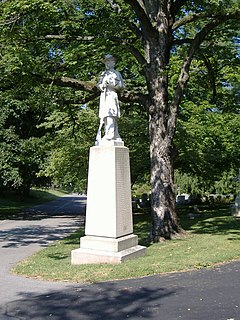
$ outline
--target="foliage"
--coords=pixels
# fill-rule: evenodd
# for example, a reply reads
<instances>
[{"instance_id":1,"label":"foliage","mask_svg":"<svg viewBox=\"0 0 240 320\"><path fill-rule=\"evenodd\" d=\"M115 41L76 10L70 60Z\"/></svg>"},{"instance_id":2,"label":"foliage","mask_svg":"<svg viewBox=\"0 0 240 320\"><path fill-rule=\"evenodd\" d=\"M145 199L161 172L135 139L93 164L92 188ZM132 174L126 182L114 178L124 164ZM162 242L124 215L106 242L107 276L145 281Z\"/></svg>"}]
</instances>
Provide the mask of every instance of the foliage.
<instances>
[{"instance_id":1,"label":"foliage","mask_svg":"<svg viewBox=\"0 0 240 320\"><path fill-rule=\"evenodd\" d=\"M48 130L54 131L54 136L48 135L44 138L45 142L45 146L48 156L39 174L40 175L52 177L54 184L67 188L71 187L75 191L86 190L87 168L87 162L89 147L93 144L95 136L94 129L97 124L97 117L93 111L83 108L69 108L63 107L62 111L56 108L45 120L41 125Z\"/></svg>"},{"instance_id":2,"label":"foliage","mask_svg":"<svg viewBox=\"0 0 240 320\"><path fill-rule=\"evenodd\" d=\"M44 147L41 142L42 131L37 129L36 127L40 122L44 112L43 99L37 95L35 91L31 92L28 96L24 97L15 88L7 91L4 91L0 99L1 114L2 116L0 123L0 140L1 138L0 153L0 187L17 189L27 193L31 185L34 184L36 185L47 182L46 179L37 179L36 175L39 166L42 162L44 157Z\"/></svg>"},{"instance_id":3,"label":"foliage","mask_svg":"<svg viewBox=\"0 0 240 320\"><path fill-rule=\"evenodd\" d=\"M239 10L237 1L168 1L173 5L166 9L161 1L157 7L153 1L122 0L112 1L74 0L47 1L39 0L1 1L0 16L1 33L0 42L0 89L1 93L0 104L2 112L0 123L0 186L28 191L31 185L49 183L50 179L55 183L67 186L71 184L75 190L84 188L86 183L88 149L94 142L97 125L97 98L99 94L96 88L96 82L103 67L101 61L104 54L111 53L118 58L118 68L126 81L126 90L119 95L122 105L121 133L130 150L133 183L140 182L152 172L154 200L161 212L167 212L159 208L160 204L168 203L167 208L175 207L168 202L175 198L168 193L172 188L173 139L175 132L176 120L179 116L175 145L178 152L174 166L182 172L189 174L204 182L204 189L211 185L229 172L235 172L239 164L238 154L239 142L239 47L238 19ZM149 139L151 143L151 171L148 151ZM168 10L167 19L163 19L164 9ZM164 187L167 180L171 186ZM167 177L160 173L164 169ZM150 136L146 131L150 127Z\"/></svg>"},{"instance_id":4,"label":"foliage","mask_svg":"<svg viewBox=\"0 0 240 320\"><path fill-rule=\"evenodd\" d=\"M29 190L30 186L41 182L46 183L44 176L51 177L54 183L66 186L73 185L75 190L86 188L88 150L90 146L94 144L95 132L98 125L96 114L91 108L99 102L86 106L82 100L89 100L88 93L68 88L54 87L50 82L50 86L39 83L42 77L49 78L67 75L84 80L90 80L94 82L102 68L100 60L107 48L101 44L106 41L99 37L94 43L90 41L86 37L106 33L104 39L109 36L105 28L103 17L107 19L111 13L103 5L103 1L82 1L80 6L77 1L56 1L17 1L13 3L2 3L1 15L2 32L1 41L1 88L1 108L2 112L1 125L1 182L2 187ZM126 66L122 63L123 73L128 74L131 80L132 86L139 87L136 64L132 67ZM135 155L137 173L133 175L133 179L138 176L142 166L137 156ZM53 38L59 31L64 38ZM79 39L82 35L87 39L82 42ZM141 152L146 153L143 149L144 144L140 144ZM115 27L119 22L115 19L114 23ZM131 153L136 154L137 147ZM109 42L108 49L112 48Z\"/></svg>"},{"instance_id":5,"label":"foliage","mask_svg":"<svg viewBox=\"0 0 240 320\"><path fill-rule=\"evenodd\" d=\"M225 195L236 195L238 191L238 184L236 181L236 171L232 169L232 170L221 173L223 174L215 181L211 181L211 184L208 180L204 180L199 176L188 173L183 173L179 170L175 170L175 188L176 192L179 191L183 194L185 193L194 195L198 195L202 197L202 199L210 194ZM231 201L231 198L228 199Z\"/></svg>"},{"instance_id":6,"label":"foliage","mask_svg":"<svg viewBox=\"0 0 240 320\"><path fill-rule=\"evenodd\" d=\"M179 151L178 157L176 161L176 166L180 168L182 172L193 175L199 178L205 186L205 190L211 189L211 185L216 181L221 180L221 177L227 174L231 175L234 171L236 176L240 164L239 159L240 127L239 123L240 119L240 115L238 114L215 112L209 109L209 103L198 105L190 102L185 104L185 109L183 110L178 123L178 128L176 142L176 146Z\"/></svg>"}]
</instances>

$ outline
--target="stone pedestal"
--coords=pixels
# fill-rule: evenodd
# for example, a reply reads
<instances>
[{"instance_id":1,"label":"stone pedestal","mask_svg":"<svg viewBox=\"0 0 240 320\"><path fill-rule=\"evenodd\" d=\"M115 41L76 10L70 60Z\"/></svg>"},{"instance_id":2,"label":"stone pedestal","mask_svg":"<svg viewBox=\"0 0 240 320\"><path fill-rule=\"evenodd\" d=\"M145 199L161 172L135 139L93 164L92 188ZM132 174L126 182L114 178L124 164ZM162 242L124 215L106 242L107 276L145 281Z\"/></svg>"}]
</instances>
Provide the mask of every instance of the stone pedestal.
<instances>
[{"instance_id":1,"label":"stone pedestal","mask_svg":"<svg viewBox=\"0 0 240 320\"><path fill-rule=\"evenodd\" d=\"M90 149L87 201L85 236L80 239L80 248L72 251L71 260L72 264L107 263L119 263L145 254L146 248L138 245L138 241L137 236L133 234L130 175L129 153L128 148L123 146L123 142L116 142L112 141L102 146L95 146Z\"/></svg>"}]
</instances>

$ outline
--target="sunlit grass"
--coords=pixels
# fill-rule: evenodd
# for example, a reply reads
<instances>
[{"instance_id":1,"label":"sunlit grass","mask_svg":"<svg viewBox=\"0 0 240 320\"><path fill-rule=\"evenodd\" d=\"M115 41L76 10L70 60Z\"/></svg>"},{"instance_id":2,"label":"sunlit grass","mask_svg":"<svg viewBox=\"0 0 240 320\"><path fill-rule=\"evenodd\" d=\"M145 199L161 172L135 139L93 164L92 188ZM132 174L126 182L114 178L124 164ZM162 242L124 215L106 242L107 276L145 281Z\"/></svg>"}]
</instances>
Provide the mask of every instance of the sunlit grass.
<instances>
[{"instance_id":1,"label":"sunlit grass","mask_svg":"<svg viewBox=\"0 0 240 320\"><path fill-rule=\"evenodd\" d=\"M49 247L39 252L25 261L17 265L14 271L19 274L51 280L55 280L81 282L91 282L138 277L169 272L210 267L216 264L240 258L240 220L230 216L227 206L224 209L210 210L203 211L202 216L197 219L190 220L185 211L180 213L181 224L187 230L187 234L180 239L168 241L161 243L150 244L148 240L148 236L150 229L150 217L146 214L139 214L134 216L134 233L138 235L140 244L148 246L146 256L125 262L121 264L82 265L76 266L72 266L70 260L70 254L73 249L79 248L79 238L84 235L84 229L82 228L77 232L63 240L55 243Z\"/></svg>"}]
</instances>

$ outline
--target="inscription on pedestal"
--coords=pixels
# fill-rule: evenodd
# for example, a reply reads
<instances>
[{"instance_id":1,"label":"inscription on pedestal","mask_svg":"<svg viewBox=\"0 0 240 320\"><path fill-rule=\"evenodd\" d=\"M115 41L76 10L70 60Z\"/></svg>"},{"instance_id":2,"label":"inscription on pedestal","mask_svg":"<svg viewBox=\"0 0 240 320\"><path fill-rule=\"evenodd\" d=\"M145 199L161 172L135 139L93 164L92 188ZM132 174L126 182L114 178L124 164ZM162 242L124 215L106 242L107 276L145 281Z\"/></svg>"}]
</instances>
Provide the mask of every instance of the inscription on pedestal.
<instances>
[{"instance_id":1,"label":"inscription on pedestal","mask_svg":"<svg viewBox=\"0 0 240 320\"><path fill-rule=\"evenodd\" d=\"M116 220L117 228L117 233L126 234L133 232L132 228L128 228L132 225L132 212L131 201L130 178L130 173L129 158L128 153L125 149L117 148L116 153L116 188L117 192L116 197L116 206L119 212L117 215L117 222Z\"/></svg>"},{"instance_id":2,"label":"inscription on pedestal","mask_svg":"<svg viewBox=\"0 0 240 320\"><path fill-rule=\"evenodd\" d=\"M71 264L78 264L103 263L120 263L138 257L145 255L146 248L138 244L137 236L133 234L132 208L131 201L130 166L128 148L121 146L109 146L108 145L92 147L90 151L88 184L85 237L80 238L80 248L72 251L71 256Z\"/></svg>"},{"instance_id":3,"label":"inscription on pedestal","mask_svg":"<svg viewBox=\"0 0 240 320\"><path fill-rule=\"evenodd\" d=\"M131 195L129 154L128 148L119 146L111 146L109 147L92 147L90 150L89 171L88 182L88 192L86 218L86 227L85 231L86 235L109 237L116 238L133 233L132 220Z\"/></svg>"}]
</instances>

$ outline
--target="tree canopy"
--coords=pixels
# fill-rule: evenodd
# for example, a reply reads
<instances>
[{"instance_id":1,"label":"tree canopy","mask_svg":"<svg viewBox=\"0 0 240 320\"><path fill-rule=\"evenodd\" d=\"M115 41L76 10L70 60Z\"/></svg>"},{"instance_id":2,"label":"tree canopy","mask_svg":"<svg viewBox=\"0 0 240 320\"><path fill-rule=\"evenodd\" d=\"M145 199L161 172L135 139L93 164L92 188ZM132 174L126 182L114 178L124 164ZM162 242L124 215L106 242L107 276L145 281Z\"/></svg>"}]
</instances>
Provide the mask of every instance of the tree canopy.
<instances>
[{"instance_id":1,"label":"tree canopy","mask_svg":"<svg viewBox=\"0 0 240 320\"><path fill-rule=\"evenodd\" d=\"M0 16L1 35L0 40L0 60L1 120L0 124L1 144L0 168L1 186L28 189L32 183L50 183L50 178L65 185L71 184L83 189L86 178L88 148L93 144L97 125L98 92L96 82L102 67L102 57L107 53L113 54L118 60L118 68L126 81L126 90L120 94L122 113L120 128L123 138L130 147L133 183L145 175L150 166L152 198L153 239L170 238L181 232L176 216L173 167L213 182L229 170L236 170L239 165L238 153L239 143L239 2L232 0L197 1L177 0L173 1L111 0L64 0L60 1L26 0L1 1Z\"/></svg>"}]
</instances>

